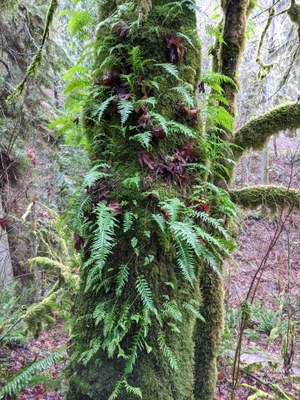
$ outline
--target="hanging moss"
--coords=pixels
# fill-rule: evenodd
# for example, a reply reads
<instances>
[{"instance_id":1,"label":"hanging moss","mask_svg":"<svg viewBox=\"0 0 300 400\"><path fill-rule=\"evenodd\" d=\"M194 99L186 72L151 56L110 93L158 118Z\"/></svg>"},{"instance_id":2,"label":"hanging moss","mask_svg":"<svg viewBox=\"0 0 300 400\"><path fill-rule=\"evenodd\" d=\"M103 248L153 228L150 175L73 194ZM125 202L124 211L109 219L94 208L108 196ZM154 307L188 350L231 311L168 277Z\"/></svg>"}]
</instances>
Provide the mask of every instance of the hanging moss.
<instances>
[{"instance_id":1,"label":"hanging moss","mask_svg":"<svg viewBox=\"0 0 300 400\"><path fill-rule=\"evenodd\" d=\"M49 34L50 28L57 8L59 4L57 0L50 0L49 6L47 11L45 23L44 30L41 43L38 49L26 71L25 75L20 83L16 87L11 95L7 98L7 102L10 103L18 96L24 94L26 87L26 83L28 78L35 75L41 63L42 59L42 54L45 43L47 38Z\"/></svg>"}]
</instances>

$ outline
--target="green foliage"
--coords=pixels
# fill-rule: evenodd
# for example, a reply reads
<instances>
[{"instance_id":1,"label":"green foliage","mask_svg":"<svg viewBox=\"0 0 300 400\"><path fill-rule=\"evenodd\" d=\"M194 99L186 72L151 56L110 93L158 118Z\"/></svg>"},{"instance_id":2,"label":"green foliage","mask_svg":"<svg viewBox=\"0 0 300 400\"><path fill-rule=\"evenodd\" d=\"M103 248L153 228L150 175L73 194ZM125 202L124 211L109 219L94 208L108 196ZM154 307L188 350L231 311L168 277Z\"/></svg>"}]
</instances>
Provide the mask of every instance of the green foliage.
<instances>
[{"instance_id":1,"label":"green foliage","mask_svg":"<svg viewBox=\"0 0 300 400\"><path fill-rule=\"evenodd\" d=\"M17 295L17 289L16 284L11 284L10 286L6 286L0 289L0 329L1 333L0 338L0 345L5 344L17 342L22 342L26 340L26 334L25 329L26 327L22 319L24 313L27 307L21 303L21 297Z\"/></svg>"},{"instance_id":2,"label":"green foliage","mask_svg":"<svg viewBox=\"0 0 300 400\"><path fill-rule=\"evenodd\" d=\"M111 252L114 245L114 230L117 222L111 210L104 204L100 202L97 207L96 212L96 224L93 231L92 242L90 247L91 255L89 259L84 263L84 268L90 267L88 273L85 291L87 291L91 288L95 288L101 283L102 271L108 256Z\"/></svg>"},{"instance_id":3,"label":"green foliage","mask_svg":"<svg viewBox=\"0 0 300 400\"><path fill-rule=\"evenodd\" d=\"M0 397L2 398L5 396L13 396L17 394L24 388L30 385L36 376L38 374L47 369L52 365L58 361L59 361L65 352L65 350L61 350L56 353L49 356L41 360L36 361L23 369L11 378L9 380L0 391Z\"/></svg>"}]
</instances>

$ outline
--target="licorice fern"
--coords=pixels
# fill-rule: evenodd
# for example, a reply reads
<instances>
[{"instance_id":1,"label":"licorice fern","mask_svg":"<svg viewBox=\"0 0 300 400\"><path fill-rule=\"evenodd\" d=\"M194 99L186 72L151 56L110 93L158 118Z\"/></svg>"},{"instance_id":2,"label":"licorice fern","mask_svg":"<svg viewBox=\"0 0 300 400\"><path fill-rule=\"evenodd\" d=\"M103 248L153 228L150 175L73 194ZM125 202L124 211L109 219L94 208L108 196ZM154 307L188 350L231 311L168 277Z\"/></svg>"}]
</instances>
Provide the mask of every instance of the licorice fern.
<instances>
[{"instance_id":1,"label":"licorice fern","mask_svg":"<svg viewBox=\"0 0 300 400\"><path fill-rule=\"evenodd\" d=\"M90 250L91 254L90 258L85 262L84 267L85 268L89 267L89 271L87 276L85 292L87 291L92 287L94 288L101 284L102 272L106 261L115 243L114 239L115 235L114 229L116 228L117 221L110 209L105 203L99 202L96 209L96 221L91 242Z\"/></svg>"}]
</instances>

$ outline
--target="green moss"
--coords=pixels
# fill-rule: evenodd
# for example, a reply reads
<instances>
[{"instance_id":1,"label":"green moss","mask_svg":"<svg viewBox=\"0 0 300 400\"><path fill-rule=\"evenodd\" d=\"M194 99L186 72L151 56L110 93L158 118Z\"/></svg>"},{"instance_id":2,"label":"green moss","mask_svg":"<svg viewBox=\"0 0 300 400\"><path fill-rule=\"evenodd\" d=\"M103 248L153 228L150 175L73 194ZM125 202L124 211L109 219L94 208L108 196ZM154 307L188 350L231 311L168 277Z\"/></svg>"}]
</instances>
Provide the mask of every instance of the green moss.
<instances>
[{"instance_id":1,"label":"green moss","mask_svg":"<svg viewBox=\"0 0 300 400\"><path fill-rule=\"evenodd\" d=\"M213 272L211 268L207 266L201 271L200 282L200 289L202 301L202 305L200 311L201 315L204 317L205 321L198 320L196 324L194 335L195 339L195 400L210 400L214 398L217 376L216 362L223 328L224 317L223 304L223 292L222 281L219 275Z\"/></svg>"},{"instance_id":2,"label":"green moss","mask_svg":"<svg viewBox=\"0 0 300 400\"><path fill-rule=\"evenodd\" d=\"M288 10L288 15L291 21L297 24L300 24L300 4L298 3L294 0L292 0L290 8Z\"/></svg>"},{"instance_id":3,"label":"green moss","mask_svg":"<svg viewBox=\"0 0 300 400\"><path fill-rule=\"evenodd\" d=\"M281 105L260 116L252 118L247 124L237 132L233 141L236 146L233 150L237 160L242 155L244 151L251 149L256 150L262 150L270 137L271 136L276 134L285 129L294 129L300 127L300 102L292 103Z\"/></svg>"},{"instance_id":4,"label":"green moss","mask_svg":"<svg viewBox=\"0 0 300 400\"><path fill-rule=\"evenodd\" d=\"M300 208L300 191L296 189L279 186L267 185L269 186L257 186L247 187L242 189L230 190L230 196L232 201L246 208L254 209L260 206L264 206L274 211L283 207L288 208Z\"/></svg>"}]
</instances>

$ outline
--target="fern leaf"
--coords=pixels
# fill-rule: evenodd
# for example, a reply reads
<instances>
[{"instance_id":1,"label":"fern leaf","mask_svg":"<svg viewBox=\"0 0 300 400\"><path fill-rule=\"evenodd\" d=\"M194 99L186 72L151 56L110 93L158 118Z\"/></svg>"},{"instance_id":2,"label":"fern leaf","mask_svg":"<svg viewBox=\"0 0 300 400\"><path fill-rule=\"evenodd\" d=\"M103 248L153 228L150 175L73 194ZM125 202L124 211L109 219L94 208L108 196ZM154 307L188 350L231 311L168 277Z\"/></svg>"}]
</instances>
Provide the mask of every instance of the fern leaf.
<instances>
[{"instance_id":1,"label":"fern leaf","mask_svg":"<svg viewBox=\"0 0 300 400\"><path fill-rule=\"evenodd\" d=\"M173 76L177 79L179 79L179 71L177 67L173 64L169 63L163 63L159 64L155 64L155 66L161 67L168 73Z\"/></svg>"},{"instance_id":2,"label":"fern leaf","mask_svg":"<svg viewBox=\"0 0 300 400\"><path fill-rule=\"evenodd\" d=\"M119 272L117 278L117 282L116 295L119 297L121 295L123 287L124 287L128 280L129 274L129 269L128 264L124 264L120 266Z\"/></svg>"},{"instance_id":3,"label":"fern leaf","mask_svg":"<svg viewBox=\"0 0 300 400\"><path fill-rule=\"evenodd\" d=\"M136 289L140 296L144 307L150 310L154 310L155 309L153 301L152 293L147 281L144 275L140 275L137 279L136 284Z\"/></svg>"},{"instance_id":4,"label":"fern leaf","mask_svg":"<svg viewBox=\"0 0 300 400\"><path fill-rule=\"evenodd\" d=\"M85 268L90 267L87 278L85 291L88 291L91 287L96 282L97 278L101 279L101 274L108 256L111 252L114 245L114 229L116 225L117 221L111 212L111 209L106 206L103 202L99 202L96 211L97 216L95 229L93 233L93 241L91 247L90 246L91 255L88 261L84 265Z\"/></svg>"},{"instance_id":5,"label":"fern leaf","mask_svg":"<svg viewBox=\"0 0 300 400\"><path fill-rule=\"evenodd\" d=\"M181 270L184 277L192 284L195 279L195 259L192 253L191 249L187 244L187 243L178 239L176 239L177 260L176 258L176 260L178 265Z\"/></svg>"},{"instance_id":6,"label":"fern leaf","mask_svg":"<svg viewBox=\"0 0 300 400\"><path fill-rule=\"evenodd\" d=\"M164 332L160 331L158 334L158 342L160 350L161 350L168 361L172 369L176 371L177 369L178 371L178 363L174 354L166 342L166 338Z\"/></svg>"},{"instance_id":7,"label":"fern leaf","mask_svg":"<svg viewBox=\"0 0 300 400\"><path fill-rule=\"evenodd\" d=\"M152 138L152 133L149 131L145 131L147 132L140 133L130 137L130 140L132 140L136 141L141 144L141 146L147 149L148 150L152 148L151 142Z\"/></svg>"},{"instance_id":8,"label":"fern leaf","mask_svg":"<svg viewBox=\"0 0 300 400\"><path fill-rule=\"evenodd\" d=\"M119 100L118 105L117 105L119 113L121 117L121 121L122 125L124 125L128 119L130 115L134 109L134 106L132 102L128 100Z\"/></svg>"},{"instance_id":9,"label":"fern leaf","mask_svg":"<svg viewBox=\"0 0 300 400\"><path fill-rule=\"evenodd\" d=\"M116 97L114 94L113 96L111 96L101 103L99 107L96 110L94 114L94 115L98 115L98 119L99 121L101 120L104 113L109 105Z\"/></svg>"},{"instance_id":10,"label":"fern leaf","mask_svg":"<svg viewBox=\"0 0 300 400\"><path fill-rule=\"evenodd\" d=\"M37 374L47 369L56 362L60 359L65 352L65 349L63 349L54 354L51 355L41 360L37 361L30 365L24 368L19 372L9 379L1 390L0 393L0 398L7 396L12 396L20 392L24 388L29 385L31 381L35 376Z\"/></svg>"}]
</instances>

